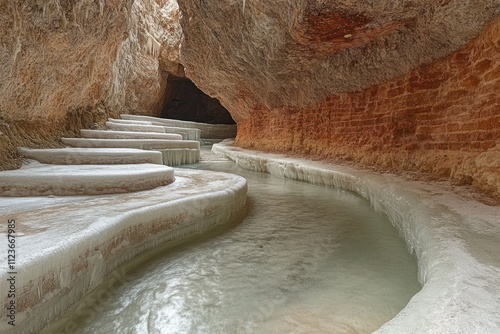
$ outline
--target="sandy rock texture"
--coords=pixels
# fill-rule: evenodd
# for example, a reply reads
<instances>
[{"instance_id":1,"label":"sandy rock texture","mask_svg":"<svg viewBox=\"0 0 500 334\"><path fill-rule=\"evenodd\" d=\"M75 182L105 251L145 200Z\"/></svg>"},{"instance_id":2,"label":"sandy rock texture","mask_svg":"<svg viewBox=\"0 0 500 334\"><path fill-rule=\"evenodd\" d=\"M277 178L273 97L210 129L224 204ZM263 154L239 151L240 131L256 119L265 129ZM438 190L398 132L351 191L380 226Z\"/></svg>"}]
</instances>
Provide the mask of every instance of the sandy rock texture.
<instances>
[{"instance_id":1,"label":"sandy rock texture","mask_svg":"<svg viewBox=\"0 0 500 334\"><path fill-rule=\"evenodd\" d=\"M183 14L181 21L184 36L181 49L181 57L187 76L209 95L216 97L229 109L237 122L249 117L253 109L271 109L279 107L307 107L319 102L330 96L345 92L358 91L404 74L425 63L431 62L457 50L480 33L488 23L500 13L500 3L496 0L386 0L364 1L342 0L279 0L275 1L253 0L225 0L217 1L177 0Z\"/></svg>"},{"instance_id":2,"label":"sandy rock texture","mask_svg":"<svg viewBox=\"0 0 500 334\"><path fill-rule=\"evenodd\" d=\"M395 171L417 171L434 177L451 179L454 183L473 186L500 199L500 85L500 18L489 26L480 36L452 55L428 65L420 67L399 78L369 88L359 92L345 93L330 97L308 108L277 107L271 111L262 108L253 110L249 119L239 123L237 143L241 146L277 152L288 152L307 155L319 158L340 158L368 165L381 167Z\"/></svg>"},{"instance_id":3,"label":"sandy rock texture","mask_svg":"<svg viewBox=\"0 0 500 334\"><path fill-rule=\"evenodd\" d=\"M58 138L72 134L80 128L86 128L103 121L109 116L117 117L120 112L132 110L138 113L153 114L160 112L167 77L160 67L159 54L166 54L162 63L162 67L176 67L178 45L180 38L179 26L171 23L178 21L179 12L175 1L165 0L42 0L11 1L0 0L0 109L0 168L12 168L18 165L15 150L16 146L49 147L58 145Z\"/></svg>"},{"instance_id":4,"label":"sandy rock texture","mask_svg":"<svg viewBox=\"0 0 500 334\"><path fill-rule=\"evenodd\" d=\"M500 200L500 62L500 4L497 0L389 1L304 1L210 1L179 0L183 38L181 46L181 59L187 75L199 87L210 95L218 98L238 123L237 145L247 148L313 157L317 159L342 159L393 171L416 171L435 178L449 179L458 184L470 185Z\"/></svg>"}]
</instances>

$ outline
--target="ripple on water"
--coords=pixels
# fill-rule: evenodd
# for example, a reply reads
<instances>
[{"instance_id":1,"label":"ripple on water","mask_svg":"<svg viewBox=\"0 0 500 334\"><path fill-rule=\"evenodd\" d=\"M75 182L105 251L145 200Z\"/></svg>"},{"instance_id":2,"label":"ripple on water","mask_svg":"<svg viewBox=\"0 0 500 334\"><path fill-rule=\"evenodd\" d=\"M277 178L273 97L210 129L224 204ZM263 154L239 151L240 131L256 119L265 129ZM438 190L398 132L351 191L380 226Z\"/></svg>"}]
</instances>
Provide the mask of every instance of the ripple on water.
<instances>
[{"instance_id":1,"label":"ripple on water","mask_svg":"<svg viewBox=\"0 0 500 334\"><path fill-rule=\"evenodd\" d=\"M103 302L95 302L87 308L81 303L70 310L62 319L43 333L64 333L67 327L73 333L369 333L396 315L420 288L417 278L416 259L407 252L405 245L385 216L372 210L367 201L350 192L289 180L276 178L266 174L244 171L233 164L218 161L197 164L191 167L236 173L246 177L249 183L248 203L245 216L237 219L231 223L181 245L158 252L139 265L129 266L127 282L116 287ZM91 308L98 311L89 316Z\"/></svg>"}]
</instances>

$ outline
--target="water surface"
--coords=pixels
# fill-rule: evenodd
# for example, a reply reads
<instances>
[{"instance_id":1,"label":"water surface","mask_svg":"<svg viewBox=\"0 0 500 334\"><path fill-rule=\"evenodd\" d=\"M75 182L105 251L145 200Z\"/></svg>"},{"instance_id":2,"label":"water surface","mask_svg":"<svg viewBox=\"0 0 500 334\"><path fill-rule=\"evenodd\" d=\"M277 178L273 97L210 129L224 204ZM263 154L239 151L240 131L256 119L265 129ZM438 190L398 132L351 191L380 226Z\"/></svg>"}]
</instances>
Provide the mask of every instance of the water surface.
<instances>
[{"instance_id":1,"label":"water surface","mask_svg":"<svg viewBox=\"0 0 500 334\"><path fill-rule=\"evenodd\" d=\"M212 159L189 167L235 173L247 178L249 187L247 206L242 213L228 224L208 233L177 245L152 252L126 267L126 272L116 282L108 281L103 283L102 287L67 312L61 320L49 328L44 333L239 333L370 333L395 316L421 288L417 280L416 258L408 253L404 243L385 215L375 212L364 199L347 191L274 177L267 174L242 170L233 163L223 160Z\"/></svg>"}]
</instances>

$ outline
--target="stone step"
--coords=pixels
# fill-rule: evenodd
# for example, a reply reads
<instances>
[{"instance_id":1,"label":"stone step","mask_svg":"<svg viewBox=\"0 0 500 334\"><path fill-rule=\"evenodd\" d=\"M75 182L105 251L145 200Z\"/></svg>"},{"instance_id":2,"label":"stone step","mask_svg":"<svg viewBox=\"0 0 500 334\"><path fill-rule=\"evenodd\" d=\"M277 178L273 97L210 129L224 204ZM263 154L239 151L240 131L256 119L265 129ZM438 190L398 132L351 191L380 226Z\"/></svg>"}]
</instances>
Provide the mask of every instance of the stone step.
<instances>
[{"instance_id":1,"label":"stone step","mask_svg":"<svg viewBox=\"0 0 500 334\"><path fill-rule=\"evenodd\" d=\"M148 125L128 123L116 123L108 121L106 123L106 127L111 130L143 132L171 133L174 133L183 135L183 139L190 140L198 140L200 137L200 131L196 129L176 127L165 126L161 124L157 125Z\"/></svg>"},{"instance_id":2,"label":"stone step","mask_svg":"<svg viewBox=\"0 0 500 334\"><path fill-rule=\"evenodd\" d=\"M93 148L132 148L152 150L157 149L168 149L183 148L200 150L200 144L198 141L184 140L174 140L152 139L105 139L83 138L62 138L61 141L66 145L74 147Z\"/></svg>"},{"instance_id":3,"label":"stone step","mask_svg":"<svg viewBox=\"0 0 500 334\"><path fill-rule=\"evenodd\" d=\"M178 134L182 136L182 140L194 140L188 138L193 137L188 134L188 132L183 131L173 128L173 129L166 127L165 128L165 133L176 134Z\"/></svg>"},{"instance_id":4,"label":"stone step","mask_svg":"<svg viewBox=\"0 0 500 334\"><path fill-rule=\"evenodd\" d=\"M96 165L50 165L34 163L17 170L0 172L0 196L9 197L50 196L98 195L124 193L151 189L174 182L174 171L171 167L152 164Z\"/></svg>"},{"instance_id":5,"label":"stone step","mask_svg":"<svg viewBox=\"0 0 500 334\"><path fill-rule=\"evenodd\" d=\"M134 122L149 122L153 125L162 126L179 129L195 131L196 139L191 138L189 139L195 140L199 140L202 135L202 130L198 128L197 124L206 128L206 126L214 126L210 124L192 122L167 119L148 116L134 115L128 115L124 114L119 116L125 121Z\"/></svg>"},{"instance_id":6,"label":"stone step","mask_svg":"<svg viewBox=\"0 0 500 334\"><path fill-rule=\"evenodd\" d=\"M185 138L188 140L199 140L200 138L200 130L195 129L185 128L179 127L165 126L159 124L156 126L163 126L165 130L166 133L185 133L187 137Z\"/></svg>"},{"instance_id":7,"label":"stone step","mask_svg":"<svg viewBox=\"0 0 500 334\"><path fill-rule=\"evenodd\" d=\"M237 133L237 124L212 124L178 120L161 118L153 117L149 116L135 115L121 114L120 116L122 119L132 121L149 122L154 125L160 125L168 126L189 128L193 128L197 129L201 131L200 138L224 139L231 138L235 138Z\"/></svg>"},{"instance_id":8,"label":"stone step","mask_svg":"<svg viewBox=\"0 0 500 334\"><path fill-rule=\"evenodd\" d=\"M112 139L157 139L178 140L182 140L183 138L181 134L169 133L145 132L125 131L92 130L83 129L80 132L83 138L89 138Z\"/></svg>"},{"instance_id":9,"label":"stone step","mask_svg":"<svg viewBox=\"0 0 500 334\"><path fill-rule=\"evenodd\" d=\"M141 164L146 163L159 164L163 164L163 156L161 152L140 149L108 148L72 148L50 149L40 149L18 148L19 154L27 158L36 160L41 163L50 164L70 165L89 164Z\"/></svg>"},{"instance_id":10,"label":"stone step","mask_svg":"<svg viewBox=\"0 0 500 334\"><path fill-rule=\"evenodd\" d=\"M211 145L222 142L224 139L205 138L201 138L200 140L200 144L203 145Z\"/></svg>"},{"instance_id":11,"label":"stone step","mask_svg":"<svg viewBox=\"0 0 500 334\"><path fill-rule=\"evenodd\" d=\"M108 118L108 121L115 123L130 124L147 125L151 125L153 124L149 121L133 120L118 119L112 118Z\"/></svg>"},{"instance_id":12,"label":"stone step","mask_svg":"<svg viewBox=\"0 0 500 334\"><path fill-rule=\"evenodd\" d=\"M168 126L182 127L189 128L194 128L198 129L200 125L201 126L208 125L213 125L206 123L201 123L190 121L177 120L173 119L162 118L150 116L138 115L120 114L120 117L122 120L134 122L150 122L151 124L158 123Z\"/></svg>"},{"instance_id":13,"label":"stone step","mask_svg":"<svg viewBox=\"0 0 500 334\"><path fill-rule=\"evenodd\" d=\"M125 131L142 132L144 132L165 133L165 129L163 126L153 125L131 124L114 123L114 122L107 121L106 124L105 122L107 128L113 130Z\"/></svg>"}]
</instances>

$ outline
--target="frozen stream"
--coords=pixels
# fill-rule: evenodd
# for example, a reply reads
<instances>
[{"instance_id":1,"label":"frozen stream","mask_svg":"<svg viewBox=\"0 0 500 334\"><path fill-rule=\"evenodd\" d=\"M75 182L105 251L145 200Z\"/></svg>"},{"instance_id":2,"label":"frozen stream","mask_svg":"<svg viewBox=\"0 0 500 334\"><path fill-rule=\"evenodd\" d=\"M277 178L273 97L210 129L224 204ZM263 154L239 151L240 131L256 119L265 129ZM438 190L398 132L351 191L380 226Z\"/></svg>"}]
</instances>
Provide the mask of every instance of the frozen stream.
<instances>
[{"instance_id":1,"label":"frozen stream","mask_svg":"<svg viewBox=\"0 0 500 334\"><path fill-rule=\"evenodd\" d=\"M230 161L216 159L190 166L194 168L231 172L247 178L249 188L246 211L227 225L178 245L150 253L127 266L127 273L116 282L108 280L96 291L67 312L60 321L46 329L43 333L283 333L370 333L395 316L421 288L417 280L417 265L415 257L409 254L405 244L385 215L375 212L366 200L350 192L271 176L267 174L243 170Z\"/></svg>"}]
</instances>

